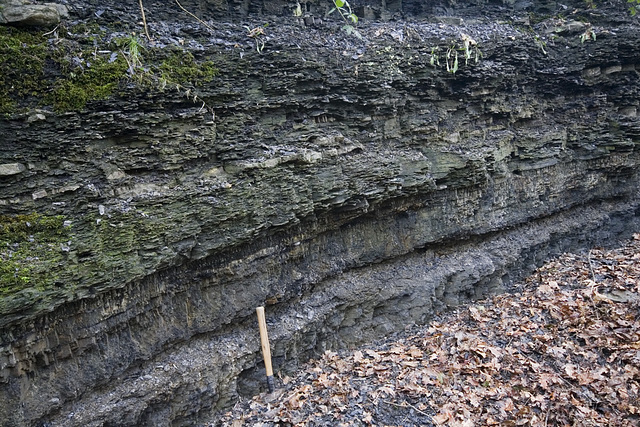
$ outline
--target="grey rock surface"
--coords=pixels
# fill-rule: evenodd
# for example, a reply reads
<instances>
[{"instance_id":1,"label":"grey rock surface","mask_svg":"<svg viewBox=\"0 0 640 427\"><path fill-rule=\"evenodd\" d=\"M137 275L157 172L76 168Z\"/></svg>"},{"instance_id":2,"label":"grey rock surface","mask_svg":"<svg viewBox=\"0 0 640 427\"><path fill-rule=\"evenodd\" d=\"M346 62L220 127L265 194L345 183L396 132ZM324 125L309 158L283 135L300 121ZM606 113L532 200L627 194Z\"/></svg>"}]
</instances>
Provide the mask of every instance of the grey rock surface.
<instances>
[{"instance_id":1,"label":"grey rock surface","mask_svg":"<svg viewBox=\"0 0 640 427\"><path fill-rule=\"evenodd\" d=\"M15 175L20 173L26 170L26 168L23 164L19 163L8 163L4 164L0 164L0 175L4 176Z\"/></svg>"},{"instance_id":2,"label":"grey rock surface","mask_svg":"<svg viewBox=\"0 0 640 427\"><path fill-rule=\"evenodd\" d=\"M528 12L526 2L506 2L485 11L483 2L433 3L409 2L384 8L372 1L368 14L376 19L357 28L363 39L347 36L335 21L307 26L296 20L279 18L265 30L265 47L260 53L244 26L261 27L269 15L256 2L183 2L215 31L191 19L174 5L145 2L150 29L158 46L183 46L200 59L213 60L221 73L211 82L190 92L125 86L111 98L91 102L80 112L57 113L28 111L0 119L0 205L4 213L62 215L73 230L62 265L55 270L57 285L40 292L30 288L0 300L0 418L5 425L194 425L215 421L217 411L262 387L255 307L266 304L276 371L286 371L324 349L348 346L385 336L414 323L425 323L436 312L508 288L510 283L555 254L626 236L637 230L640 209L639 26L625 13L584 12L598 39L581 41L582 27L556 20L555 2L540 2L535 12L552 14L527 27L515 12ZM96 6L70 3L71 19L137 24L137 5L120 1ZM446 72L447 48L464 37L474 39L483 57L465 64L461 49L457 73ZM289 13L285 3L275 3L269 13ZM432 18L437 15L458 18L453 26ZM240 24L211 17L245 17ZM308 5L311 16L321 2Z\"/></svg>"},{"instance_id":3,"label":"grey rock surface","mask_svg":"<svg viewBox=\"0 0 640 427\"><path fill-rule=\"evenodd\" d=\"M61 18L69 16L67 7L65 5L53 3L39 3L35 4L32 2L24 0L4 0L0 2L0 24L20 25L24 26L45 27L51 27L61 22Z\"/></svg>"}]
</instances>

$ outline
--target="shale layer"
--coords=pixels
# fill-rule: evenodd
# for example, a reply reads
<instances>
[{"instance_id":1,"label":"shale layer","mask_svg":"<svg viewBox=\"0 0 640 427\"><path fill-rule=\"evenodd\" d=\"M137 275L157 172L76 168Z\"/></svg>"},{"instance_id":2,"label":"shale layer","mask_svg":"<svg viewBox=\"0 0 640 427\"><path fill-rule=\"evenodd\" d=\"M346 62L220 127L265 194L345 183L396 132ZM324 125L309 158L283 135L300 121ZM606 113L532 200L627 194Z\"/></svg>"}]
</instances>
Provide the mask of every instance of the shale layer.
<instances>
[{"instance_id":1,"label":"shale layer","mask_svg":"<svg viewBox=\"0 0 640 427\"><path fill-rule=\"evenodd\" d=\"M121 43L138 25L139 10L129 5L69 4L67 40L112 47L94 52L123 67L123 78L100 97L89 96L74 108L51 107L37 92L16 102L0 120L0 201L5 263L16 262L16 271L0 295L0 418L5 426L191 425L215 420L217 410L262 387L255 306L266 305L276 370L285 372L323 349L349 346L383 337L413 323L425 323L436 312L480 296L508 290L510 283L553 255L626 236L638 230L640 174L640 106L640 28L621 3L611 10L585 10L582 1L575 1L576 10L530 10L516 1L491 6L472 2L421 9L418 4L358 5L360 37L346 32L340 23L317 13L323 4L309 2L297 17L281 2L278 11L252 4L185 3L207 26L172 5L149 2L146 16L153 39L142 52L143 65L131 75L131 52ZM181 61L217 69L204 75L170 68L170 52L189 53ZM45 82L67 71L48 60L42 70ZM16 261L18 255L47 268L43 277ZM39 248L37 254L24 254L24 248ZM77 56L87 73L86 57Z\"/></svg>"}]
</instances>

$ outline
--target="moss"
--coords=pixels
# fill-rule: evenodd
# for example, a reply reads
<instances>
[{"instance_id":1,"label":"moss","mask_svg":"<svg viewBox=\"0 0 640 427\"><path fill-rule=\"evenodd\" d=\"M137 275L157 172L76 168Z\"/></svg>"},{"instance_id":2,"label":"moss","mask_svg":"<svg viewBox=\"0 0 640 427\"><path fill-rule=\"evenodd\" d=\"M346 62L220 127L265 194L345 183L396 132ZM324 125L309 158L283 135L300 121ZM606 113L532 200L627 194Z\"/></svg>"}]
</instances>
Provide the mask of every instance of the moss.
<instances>
[{"instance_id":1,"label":"moss","mask_svg":"<svg viewBox=\"0 0 640 427\"><path fill-rule=\"evenodd\" d=\"M113 59L96 54L97 49L93 46L101 35L95 33L96 28L84 26L72 28L71 33L84 35L84 42L93 45L83 50L81 45L64 39L54 46L48 46L45 37L40 34L11 27L0 27L0 113L7 114L15 112L17 108L31 104L52 105L57 112L82 109L88 101L105 98L111 95L121 80L126 78L127 63L122 54ZM45 67L53 68L47 77Z\"/></svg>"},{"instance_id":2,"label":"moss","mask_svg":"<svg viewBox=\"0 0 640 427\"><path fill-rule=\"evenodd\" d=\"M106 40L106 31L96 24L80 24L68 30L62 27L56 43L49 43L42 34L12 27L0 27L0 114L11 115L21 108L50 105L58 112L82 110L89 101L108 98L123 81L132 77L135 84L146 89L161 88L167 83L195 86L210 82L219 72L211 61L197 62L191 53L174 47L167 56L166 49L146 49L144 55L150 59L149 63L144 63L141 53L142 43L135 35L120 39Z\"/></svg>"},{"instance_id":3,"label":"moss","mask_svg":"<svg viewBox=\"0 0 640 427\"><path fill-rule=\"evenodd\" d=\"M116 59L112 61L108 58L98 56L89 60L85 61L82 68L78 67L73 71L67 71L67 77L57 81L52 92L45 97L44 102L53 106L57 112L70 111L82 110L88 101L108 98L112 94L119 83L126 75L127 65L126 60L119 54ZM69 64L63 63L61 66L70 70Z\"/></svg>"},{"instance_id":4,"label":"moss","mask_svg":"<svg viewBox=\"0 0 640 427\"><path fill-rule=\"evenodd\" d=\"M47 86L44 80L44 67L47 51L46 40L39 34L11 27L0 26L0 113L12 113L17 106L15 99L35 96Z\"/></svg>"},{"instance_id":5,"label":"moss","mask_svg":"<svg viewBox=\"0 0 640 427\"><path fill-rule=\"evenodd\" d=\"M63 267L64 249L70 238L69 233L69 227L64 227L64 220L62 216L45 216L34 213L33 214L12 216L0 215L0 279L0 296L6 296L27 288L34 288L38 291L42 291L54 285L57 270Z\"/></svg>"},{"instance_id":6,"label":"moss","mask_svg":"<svg viewBox=\"0 0 640 427\"><path fill-rule=\"evenodd\" d=\"M175 50L159 65L160 77L169 82L183 84L190 84L194 86L198 86L211 81L218 74L218 70L214 65L212 61L207 61L200 63L197 62L191 53L180 50Z\"/></svg>"},{"instance_id":7,"label":"moss","mask_svg":"<svg viewBox=\"0 0 640 427\"><path fill-rule=\"evenodd\" d=\"M12 98L6 92L4 83L0 81L0 114L7 116L11 114L16 109L16 105Z\"/></svg>"},{"instance_id":8,"label":"moss","mask_svg":"<svg viewBox=\"0 0 640 427\"><path fill-rule=\"evenodd\" d=\"M86 90L84 88L76 86L71 81L61 80L58 84L51 95L47 99L54 107L57 112L72 111L81 110L86 104L88 97Z\"/></svg>"},{"instance_id":9,"label":"moss","mask_svg":"<svg viewBox=\"0 0 640 427\"><path fill-rule=\"evenodd\" d=\"M96 21L88 21L86 22L81 22L71 26L69 29L63 28L61 32L61 37L65 37L69 35L76 35L86 37L90 40L96 40L100 37L104 36L106 32Z\"/></svg>"}]
</instances>

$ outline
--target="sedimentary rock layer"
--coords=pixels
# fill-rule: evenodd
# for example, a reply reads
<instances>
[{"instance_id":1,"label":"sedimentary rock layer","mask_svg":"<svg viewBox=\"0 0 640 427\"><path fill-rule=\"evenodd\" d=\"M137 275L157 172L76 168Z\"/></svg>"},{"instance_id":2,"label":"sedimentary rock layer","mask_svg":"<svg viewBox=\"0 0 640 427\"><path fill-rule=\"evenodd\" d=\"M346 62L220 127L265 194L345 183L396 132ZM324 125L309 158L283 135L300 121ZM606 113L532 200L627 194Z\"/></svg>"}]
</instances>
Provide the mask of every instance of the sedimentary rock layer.
<instances>
[{"instance_id":1,"label":"sedimentary rock layer","mask_svg":"<svg viewBox=\"0 0 640 427\"><path fill-rule=\"evenodd\" d=\"M348 35L332 23L306 27L302 19L267 26L263 49L237 24L210 23L217 32L192 23L152 21L153 6L148 17L157 43L169 45L182 41L201 60L212 60L221 72L212 82L195 90L128 87L114 97L90 103L81 112L55 113L43 108L1 119L0 129L6 141L0 148L0 202L5 213L63 214L72 231L56 286L39 291L28 290L2 299L0 326L0 417L6 425L129 425L190 424L212 420L216 409L257 390L258 345L254 308L266 304L277 370L286 370L317 351L374 339L415 322L425 322L436 311L504 288L550 255L637 232L640 153L638 26L624 17L615 21L592 15L593 23L548 18L534 25L484 22L478 16L435 21L364 22L358 30L363 39ZM447 72L446 55L452 45L459 58L456 73ZM464 39L472 39L481 54L465 62ZM592 29L597 40L583 38Z\"/></svg>"}]
</instances>

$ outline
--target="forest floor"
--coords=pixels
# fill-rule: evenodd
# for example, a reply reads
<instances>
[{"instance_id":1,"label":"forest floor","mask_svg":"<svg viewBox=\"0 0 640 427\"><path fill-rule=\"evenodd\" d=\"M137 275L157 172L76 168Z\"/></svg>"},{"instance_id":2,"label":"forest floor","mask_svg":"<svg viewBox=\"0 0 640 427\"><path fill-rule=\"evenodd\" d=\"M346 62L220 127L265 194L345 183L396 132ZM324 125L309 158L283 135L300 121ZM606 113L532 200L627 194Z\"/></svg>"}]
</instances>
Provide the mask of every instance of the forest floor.
<instances>
[{"instance_id":1,"label":"forest floor","mask_svg":"<svg viewBox=\"0 0 640 427\"><path fill-rule=\"evenodd\" d=\"M584 254L565 254L546 264L508 293L460 307L437 318L425 327L411 330L403 336L353 351L326 352L320 359L309 361L295 378L286 377L278 381L284 385L271 394L265 393L240 402L218 422L225 426L430 426L434 425L463 426L497 425L504 426L640 426L640 233L620 247L610 250L595 248Z\"/></svg>"}]
</instances>

